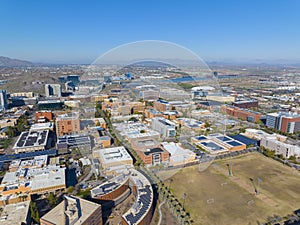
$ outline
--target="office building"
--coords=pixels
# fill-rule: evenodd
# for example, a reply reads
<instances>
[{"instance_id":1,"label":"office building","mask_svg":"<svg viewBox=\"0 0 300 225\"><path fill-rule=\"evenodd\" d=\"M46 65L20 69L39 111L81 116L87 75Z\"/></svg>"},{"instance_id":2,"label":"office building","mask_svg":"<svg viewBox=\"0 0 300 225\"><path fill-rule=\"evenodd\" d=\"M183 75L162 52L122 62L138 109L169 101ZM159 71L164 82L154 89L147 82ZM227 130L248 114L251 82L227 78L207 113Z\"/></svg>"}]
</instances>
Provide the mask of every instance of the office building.
<instances>
[{"instance_id":1,"label":"office building","mask_svg":"<svg viewBox=\"0 0 300 225\"><path fill-rule=\"evenodd\" d=\"M54 123L52 122L46 122L44 123L36 123L31 125L30 130L31 131L39 131L48 130L53 131L54 129Z\"/></svg>"},{"instance_id":2,"label":"office building","mask_svg":"<svg viewBox=\"0 0 300 225\"><path fill-rule=\"evenodd\" d=\"M165 101L160 99L156 101L153 104L154 109L158 111L163 112L172 110L172 105L167 101Z\"/></svg>"},{"instance_id":3,"label":"office building","mask_svg":"<svg viewBox=\"0 0 300 225\"><path fill-rule=\"evenodd\" d=\"M139 93L139 97L145 101L155 101L159 99L160 95L159 91L155 90L147 89L149 90L141 90Z\"/></svg>"},{"instance_id":4,"label":"office building","mask_svg":"<svg viewBox=\"0 0 300 225\"><path fill-rule=\"evenodd\" d=\"M63 224L76 225L102 225L102 212L101 205L89 201L75 196L69 196L65 195L62 202L46 214L40 219L40 225L59 225Z\"/></svg>"},{"instance_id":5,"label":"office building","mask_svg":"<svg viewBox=\"0 0 300 225\"><path fill-rule=\"evenodd\" d=\"M61 168L60 166L54 165L48 165L41 168L37 168L36 166L32 167L31 168L30 163L25 163L29 166L24 167L20 166L16 171L10 172L6 172L6 173L0 185L0 193L2 197L15 195L22 194L26 194L26 198L27 197L32 194L41 194L58 191L59 190L64 190L66 187L66 179L65 168ZM14 197L18 199L18 196Z\"/></svg>"},{"instance_id":6,"label":"office building","mask_svg":"<svg viewBox=\"0 0 300 225\"><path fill-rule=\"evenodd\" d=\"M150 129L145 125L139 122L125 122L123 123L113 124L116 130L117 130L121 133L119 134L124 137L131 143L138 140L150 138L156 139L160 137L160 133L151 129Z\"/></svg>"},{"instance_id":7,"label":"office building","mask_svg":"<svg viewBox=\"0 0 300 225\"><path fill-rule=\"evenodd\" d=\"M221 112L225 113L230 116L240 118L238 119L246 120L250 122L258 122L260 119L262 115L261 113L247 109L243 108L237 108L239 107L224 105L226 106L221 106Z\"/></svg>"},{"instance_id":8,"label":"office building","mask_svg":"<svg viewBox=\"0 0 300 225\"><path fill-rule=\"evenodd\" d=\"M143 151L137 151L137 153L145 164L148 165L160 165L160 164L169 162L170 158L170 153L162 148L160 147L157 147L153 148L149 148Z\"/></svg>"},{"instance_id":9,"label":"office building","mask_svg":"<svg viewBox=\"0 0 300 225\"><path fill-rule=\"evenodd\" d=\"M162 117L156 117L152 119L152 129L158 132L164 137L175 137L176 135L176 127L175 123L171 122L171 121L166 119Z\"/></svg>"},{"instance_id":10,"label":"office building","mask_svg":"<svg viewBox=\"0 0 300 225\"><path fill-rule=\"evenodd\" d=\"M212 95L208 95L204 98L207 98L205 99L211 101L224 102L233 102L235 101L235 97L231 96L226 96L215 94L210 94Z\"/></svg>"},{"instance_id":11,"label":"office building","mask_svg":"<svg viewBox=\"0 0 300 225\"><path fill-rule=\"evenodd\" d=\"M107 148L95 150L93 152L93 157L97 158L100 162L103 169L103 173L107 175L107 176L112 175L120 174L125 171L133 167L133 160L129 153L127 151L124 146L118 146L120 147Z\"/></svg>"},{"instance_id":12,"label":"office building","mask_svg":"<svg viewBox=\"0 0 300 225\"><path fill-rule=\"evenodd\" d=\"M83 149L89 151L91 150L91 140L89 136L84 134L82 135L69 135L61 136L57 137L57 140L56 147L58 151L58 154L64 154L68 153L70 148L76 148Z\"/></svg>"},{"instance_id":13,"label":"office building","mask_svg":"<svg viewBox=\"0 0 300 225\"><path fill-rule=\"evenodd\" d=\"M52 111L39 111L35 112L35 121L38 122L48 122L53 120L53 115Z\"/></svg>"},{"instance_id":14,"label":"office building","mask_svg":"<svg viewBox=\"0 0 300 225\"><path fill-rule=\"evenodd\" d=\"M233 102L232 105L240 108L258 108L258 101L253 99L249 100L247 100L237 101Z\"/></svg>"},{"instance_id":15,"label":"office building","mask_svg":"<svg viewBox=\"0 0 300 225\"><path fill-rule=\"evenodd\" d=\"M68 114L58 115L55 122L56 122L56 132L57 136L71 135L74 134L78 133L80 130L80 126L79 113L75 112Z\"/></svg>"},{"instance_id":16,"label":"office building","mask_svg":"<svg viewBox=\"0 0 300 225\"><path fill-rule=\"evenodd\" d=\"M194 87L191 89L192 99L200 99L207 96L209 91L211 91L215 90L215 88L208 86L196 86L198 87Z\"/></svg>"},{"instance_id":17,"label":"office building","mask_svg":"<svg viewBox=\"0 0 300 225\"><path fill-rule=\"evenodd\" d=\"M281 112L277 113L273 113L267 114L266 121L266 126L270 128L275 128L273 129L279 130L286 133L294 133L298 131L300 131L300 115L295 113Z\"/></svg>"},{"instance_id":18,"label":"office building","mask_svg":"<svg viewBox=\"0 0 300 225\"><path fill-rule=\"evenodd\" d=\"M15 92L13 93L12 94L11 92L10 97L20 97L33 98L34 97L34 93L32 92Z\"/></svg>"},{"instance_id":19,"label":"office building","mask_svg":"<svg viewBox=\"0 0 300 225\"><path fill-rule=\"evenodd\" d=\"M60 84L45 84L45 93L46 97L56 96L57 97L61 97L61 91L62 93L61 86Z\"/></svg>"},{"instance_id":20,"label":"office building","mask_svg":"<svg viewBox=\"0 0 300 225\"><path fill-rule=\"evenodd\" d=\"M22 132L15 144L13 148L16 154L19 153L29 152L40 151L45 150L51 147L51 141L49 138L49 130L31 130L33 131L28 131Z\"/></svg>"},{"instance_id":21,"label":"office building","mask_svg":"<svg viewBox=\"0 0 300 225\"><path fill-rule=\"evenodd\" d=\"M189 163L194 162L196 157L196 153L188 149L184 149L179 143L169 142L163 142L162 144L161 142L161 147L165 150L170 154L170 159L169 157L170 164L174 166L183 165Z\"/></svg>"},{"instance_id":22,"label":"office building","mask_svg":"<svg viewBox=\"0 0 300 225\"><path fill-rule=\"evenodd\" d=\"M285 158L290 158L288 157L294 156L299 157L300 155L300 147L296 145L293 145L282 142L273 137L263 137L260 142L260 146L262 146L269 150L274 151L276 155L281 155Z\"/></svg>"},{"instance_id":23,"label":"office building","mask_svg":"<svg viewBox=\"0 0 300 225\"><path fill-rule=\"evenodd\" d=\"M0 225L25 225L30 224L31 219L30 208L30 201L22 201L24 202L19 202L17 203L5 205L3 209L1 210L0 215Z\"/></svg>"},{"instance_id":24,"label":"office building","mask_svg":"<svg viewBox=\"0 0 300 225\"><path fill-rule=\"evenodd\" d=\"M68 75L67 77L67 81L70 81L77 86L80 82L80 76L78 75Z\"/></svg>"},{"instance_id":25,"label":"office building","mask_svg":"<svg viewBox=\"0 0 300 225\"><path fill-rule=\"evenodd\" d=\"M192 130L198 131L205 128L205 123L202 122L198 120L191 118L179 118L175 120L177 121L176 122L182 126L182 128L184 128Z\"/></svg>"},{"instance_id":26,"label":"office building","mask_svg":"<svg viewBox=\"0 0 300 225\"><path fill-rule=\"evenodd\" d=\"M58 100L47 100L43 101L39 101L38 104L38 110L61 110L64 104L62 101Z\"/></svg>"},{"instance_id":27,"label":"office building","mask_svg":"<svg viewBox=\"0 0 300 225\"><path fill-rule=\"evenodd\" d=\"M8 102L7 97L6 90L0 90L0 111L3 110L9 109L8 108Z\"/></svg>"}]
</instances>

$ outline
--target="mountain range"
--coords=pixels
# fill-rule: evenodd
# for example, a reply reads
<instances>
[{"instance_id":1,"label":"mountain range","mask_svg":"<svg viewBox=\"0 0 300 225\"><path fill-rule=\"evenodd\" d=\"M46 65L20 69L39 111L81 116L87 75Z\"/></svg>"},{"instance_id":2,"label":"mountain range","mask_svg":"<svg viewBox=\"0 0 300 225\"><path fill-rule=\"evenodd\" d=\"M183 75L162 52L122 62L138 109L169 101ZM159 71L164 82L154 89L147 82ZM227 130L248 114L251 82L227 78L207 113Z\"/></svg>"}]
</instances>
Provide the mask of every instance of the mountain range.
<instances>
[{"instance_id":1,"label":"mountain range","mask_svg":"<svg viewBox=\"0 0 300 225\"><path fill-rule=\"evenodd\" d=\"M0 67L21 67L32 66L35 64L33 63L28 61L16 59L13 59L8 57L0 56Z\"/></svg>"}]
</instances>

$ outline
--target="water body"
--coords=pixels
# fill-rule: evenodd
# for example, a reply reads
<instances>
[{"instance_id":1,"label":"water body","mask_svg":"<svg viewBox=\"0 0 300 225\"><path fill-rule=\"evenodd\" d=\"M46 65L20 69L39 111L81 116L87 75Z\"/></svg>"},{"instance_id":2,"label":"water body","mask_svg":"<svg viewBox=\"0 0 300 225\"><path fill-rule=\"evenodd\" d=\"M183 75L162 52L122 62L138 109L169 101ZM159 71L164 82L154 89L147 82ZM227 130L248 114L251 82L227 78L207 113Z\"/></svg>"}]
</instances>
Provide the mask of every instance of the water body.
<instances>
[{"instance_id":1,"label":"water body","mask_svg":"<svg viewBox=\"0 0 300 225\"><path fill-rule=\"evenodd\" d=\"M159 80L159 82L175 82L173 83L188 82L199 81L212 79L214 77L194 77L188 76L185 76L176 78L168 79ZM222 79L235 78L239 78L242 76L236 75L221 75L216 78L218 79Z\"/></svg>"}]
</instances>

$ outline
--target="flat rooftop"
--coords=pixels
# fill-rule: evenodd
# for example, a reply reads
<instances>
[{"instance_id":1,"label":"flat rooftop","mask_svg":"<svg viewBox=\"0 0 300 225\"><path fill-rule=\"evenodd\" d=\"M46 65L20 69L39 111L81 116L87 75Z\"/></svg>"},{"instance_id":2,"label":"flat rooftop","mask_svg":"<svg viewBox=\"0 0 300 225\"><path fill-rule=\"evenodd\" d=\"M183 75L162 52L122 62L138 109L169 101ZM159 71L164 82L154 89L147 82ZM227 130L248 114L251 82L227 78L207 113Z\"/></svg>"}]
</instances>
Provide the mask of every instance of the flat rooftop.
<instances>
[{"instance_id":1,"label":"flat rooftop","mask_svg":"<svg viewBox=\"0 0 300 225\"><path fill-rule=\"evenodd\" d=\"M209 140L210 141L205 141L200 143L196 143L201 146L202 145L206 149L213 152L215 151L219 151L226 150L223 147L214 142Z\"/></svg>"},{"instance_id":2,"label":"flat rooftop","mask_svg":"<svg viewBox=\"0 0 300 225\"><path fill-rule=\"evenodd\" d=\"M157 153L161 153L165 151L161 148L157 148L159 147L155 148L148 149L145 151L143 153L148 156L149 155Z\"/></svg>"},{"instance_id":3,"label":"flat rooftop","mask_svg":"<svg viewBox=\"0 0 300 225\"><path fill-rule=\"evenodd\" d=\"M37 131L30 131L22 132L14 146L13 149L19 149L31 147L38 147L38 146L42 147L46 147L49 134L49 130L39 130Z\"/></svg>"},{"instance_id":4,"label":"flat rooftop","mask_svg":"<svg viewBox=\"0 0 300 225\"><path fill-rule=\"evenodd\" d=\"M209 137L210 138L214 140L223 144L225 144L225 146L233 147L245 145L245 144L226 135L224 135L216 133L217 134L210 134Z\"/></svg>"},{"instance_id":5,"label":"flat rooftop","mask_svg":"<svg viewBox=\"0 0 300 225\"><path fill-rule=\"evenodd\" d=\"M182 122L183 125L189 128L198 128L203 126L204 124L204 123L198 120L191 118L179 118L176 120Z\"/></svg>"},{"instance_id":6,"label":"flat rooftop","mask_svg":"<svg viewBox=\"0 0 300 225\"><path fill-rule=\"evenodd\" d=\"M171 154L170 161L179 162L185 162L185 160L193 158L197 155L196 154L188 149L185 149L181 147L178 143L170 142L164 142L161 144L164 149Z\"/></svg>"},{"instance_id":7,"label":"flat rooftop","mask_svg":"<svg viewBox=\"0 0 300 225\"><path fill-rule=\"evenodd\" d=\"M47 100L43 101L39 101L38 104L45 104L58 103L62 103L62 101L58 100Z\"/></svg>"},{"instance_id":8,"label":"flat rooftop","mask_svg":"<svg viewBox=\"0 0 300 225\"><path fill-rule=\"evenodd\" d=\"M115 129L119 131L121 136L124 136L128 138L128 139L141 138L148 138L156 136L160 136L159 132L153 130L148 128L147 126L139 122L126 122L122 123L116 123L112 125L116 128ZM144 132L141 133L142 129Z\"/></svg>"},{"instance_id":9,"label":"flat rooftop","mask_svg":"<svg viewBox=\"0 0 300 225\"><path fill-rule=\"evenodd\" d=\"M199 136L193 137L193 139L200 141L208 140L208 138L203 135Z\"/></svg>"},{"instance_id":10,"label":"flat rooftop","mask_svg":"<svg viewBox=\"0 0 300 225\"><path fill-rule=\"evenodd\" d=\"M69 113L65 114L57 115L56 120L66 120L75 119L79 119L79 113L77 112L72 112L74 113Z\"/></svg>"},{"instance_id":11,"label":"flat rooftop","mask_svg":"<svg viewBox=\"0 0 300 225\"><path fill-rule=\"evenodd\" d=\"M25 187L29 187L31 191L39 190L40 189L54 187L58 186L65 185L66 181L65 172L65 168L61 168L55 165L49 165L42 168L22 168L20 167L17 171L13 172L7 172L4 177L0 186L4 186L4 190L10 190L17 189L21 185L25 185Z\"/></svg>"},{"instance_id":12,"label":"flat rooftop","mask_svg":"<svg viewBox=\"0 0 300 225\"><path fill-rule=\"evenodd\" d=\"M51 122L48 122L44 123L38 123L34 124L30 127L30 131L43 130L52 129L54 128L54 124Z\"/></svg>"},{"instance_id":13,"label":"flat rooftop","mask_svg":"<svg viewBox=\"0 0 300 225\"><path fill-rule=\"evenodd\" d=\"M100 159L102 162L103 163L108 163L119 162L121 163L123 161L132 160L131 156L129 154L123 145L119 147L107 148L96 150L94 150L93 154L99 155Z\"/></svg>"},{"instance_id":14,"label":"flat rooftop","mask_svg":"<svg viewBox=\"0 0 300 225\"><path fill-rule=\"evenodd\" d=\"M70 146L74 146L86 144L90 144L91 142L90 137L87 135L67 135L65 136L61 136L57 138L57 144L60 144L65 143Z\"/></svg>"},{"instance_id":15,"label":"flat rooftop","mask_svg":"<svg viewBox=\"0 0 300 225\"><path fill-rule=\"evenodd\" d=\"M7 225L11 224L12 225L27 224L27 223L26 219L29 212L30 201L23 201L25 202L21 202L14 204L9 204L4 207L0 217L0 225Z\"/></svg>"},{"instance_id":16,"label":"flat rooftop","mask_svg":"<svg viewBox=\"0 0 300 225\"><path fill-rule=\"evenodd\" d=\"M88 218L97 210L101 207L101 205L73 196L64 196L64 200L62 202L41 218L42 220L47 221L53 224L68 224L67 221L70 224L76 225L80 225L81 224Z\"/></svg>"},{"instance_id":17,"label":"flat rooftop","mask_svg":"<svg viewBox=\"0 0 300 225\"><path fill-rule=\"evenodd\" d=\"M162 117L156 117L152 119L152 123L153 121L157 121L163 124L164 125L172 127L175 127L176 126L174 122L173 124L173 122Z\"/></svg>"}]
</instances>

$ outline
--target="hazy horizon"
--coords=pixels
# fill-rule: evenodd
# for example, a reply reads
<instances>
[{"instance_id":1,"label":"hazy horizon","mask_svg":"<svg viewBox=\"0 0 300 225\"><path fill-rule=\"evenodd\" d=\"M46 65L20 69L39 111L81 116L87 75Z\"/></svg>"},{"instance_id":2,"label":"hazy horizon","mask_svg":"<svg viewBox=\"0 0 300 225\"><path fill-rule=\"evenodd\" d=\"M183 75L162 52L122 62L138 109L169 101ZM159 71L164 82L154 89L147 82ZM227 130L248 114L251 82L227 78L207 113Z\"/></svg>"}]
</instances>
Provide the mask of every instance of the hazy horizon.
<instances>
[{"instance_id":1,"label":"hazy horizon","mask_svg":"<svg viewBox=\"0 0 300 225\"><path fill-rule=\"evenodd\" d=\"M157 1L145 2L136 1L124 2L120 1L104 2L91 2L83 4L77 2L43 1L39 2L31 1L5 1L1 1L0 14L1 33L0 40L0 55L12 58L22 59L34 62L49 63L90 63L98 57L111 49L123 44L143 40L160 40L173 42L190 49L206 61L226 61L249 62L257 61L266 62L274 62L281 61L294 63L300 61L300 42L299 38L300 30L296 28L300 19L299 11L300 1L217 1L197 1L183 2L165 1L161 2Z\"/></svg>"}]
</instances>

